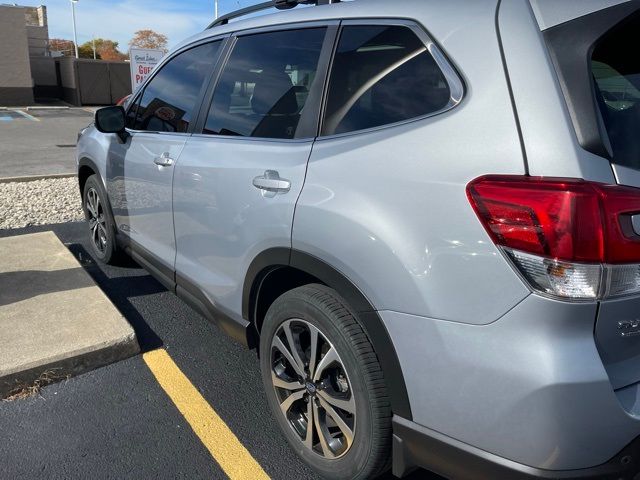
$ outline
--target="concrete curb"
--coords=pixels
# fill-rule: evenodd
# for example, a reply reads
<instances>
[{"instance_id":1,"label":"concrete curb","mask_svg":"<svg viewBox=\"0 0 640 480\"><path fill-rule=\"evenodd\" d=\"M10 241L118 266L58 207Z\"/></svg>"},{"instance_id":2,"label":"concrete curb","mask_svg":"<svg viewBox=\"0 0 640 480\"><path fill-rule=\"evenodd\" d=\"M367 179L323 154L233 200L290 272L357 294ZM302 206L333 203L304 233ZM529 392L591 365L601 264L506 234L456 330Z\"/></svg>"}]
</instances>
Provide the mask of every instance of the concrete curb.
<instances>
[{"instance_id":1,"label":"concrete curb","mask_svg":"<svg viewBox=\"0 0 640 480\"><path fill-rule=\"evenodd\" d=\"M67 110L71 108L68 106L28 106L21 108L28 111L33 110Z\"/></svg>"},{"instance_id":2,"label":"concrete curb","mask_svg":"<svg viewBox=\"0 0 640 480\"><path fill-rule=\"evenodd\" d=\"M139 352L135 331L76 258L52 231L0 238L0 312L0 399L92 370L132 356Z\"/></svg>"},{"instance_id":3,"label":"concrete curb","mask_svg":"<svg viewBox=\"0 0 640 480\"><path fill-rule=\"evenodd\" d=\"M67 110L73 108L69 106L26 106L0 106L0 111L15 110L28 110L26 111L33 110ZM81 108L80 106L76 108Z\"/></svg>"},{"instance_id":4,"label":"concrete curb","mask_svg":"<svg viewBox=\"0 0 640 480\"><path fill-rule=\"evenodd\" d=\"M68 358L64 358L44 365L0 377L0 400L5 398L26 386L32 385L40 379L42 375L50 372L53 378L51 382L45 383L43 387L51 383L55 383L100 368L136 355L140 352L136 337L133 333L125 339L106 346L100 350L92 351L77 355L70 353Z\"/></svg>"},{"instance_id":5,"label":"concrete curb","mask_svg":"<svg viewBox=\"0 0 640 480\"><path fill-rule=\"evenodd\" d=\"M54 174L36 175L0 178L0 184L4 183L27 182L41 180L51 179L70 178L78 176L76 173L64 173L62 174Z\"/></svg>"}]
</instances>

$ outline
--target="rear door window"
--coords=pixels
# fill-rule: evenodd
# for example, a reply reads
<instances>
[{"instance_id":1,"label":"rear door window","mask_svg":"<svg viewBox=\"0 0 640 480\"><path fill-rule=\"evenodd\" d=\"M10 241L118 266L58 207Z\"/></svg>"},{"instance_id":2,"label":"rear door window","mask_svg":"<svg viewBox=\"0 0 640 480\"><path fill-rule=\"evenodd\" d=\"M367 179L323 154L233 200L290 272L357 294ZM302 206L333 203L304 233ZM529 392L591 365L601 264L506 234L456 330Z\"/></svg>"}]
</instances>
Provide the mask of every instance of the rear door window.
<instances>
[{"instance_id":1,"label":"rear door window","mask_svg":"<svg viewBox=\"0 0 640 480\"><path fill-rule=\"evenodd\" d=\"M254 34L239 37L217 84L204 129L203 134L281 139L295 138L310 92L313 88L326 31L325 27Z\"/></svg>"},{"instance_id":2,"label":"rear door window","mask_svg":"<svg viewBox=\"0 0 640 480\"><path fill-rule=\"evenodd\" d=\"M599 42L593 52L591 66L593 76L595 80L596 97L609 138L613 152L613 162L623 166L640 169L640 56L637 49L640 44L640 15L636 15L633 19L614 29Z\"/></svg>"},{"instance_id":3,"label":"rear door window","mask_svg":"<svg viewBox=\"0 0 640 480\"><path fill-rule=\"evenodd\" d=\"M444 75L424 43L410 28L403 26L365 25L351 25L342 29L331 73L328 99L322 134L329 135L344 133L381 126L411 119L437 112L447 107L451 98L450 88Z\"/></svg>"},{"instance_id":4,"label":"rear door window","mask_svg":"<svg viewBox=\"0 0 640 480\"><path fill-rule=\"evenodd\" d=\"M145 87L144 91L139 100L130 109L127 122L129 127L135 130L186 133L196 113L197 102L199 98L205 82L209 77L219 52L221 42L217 41L195 47L177 55L166 63Z\"/></svg>"}]
</instances>

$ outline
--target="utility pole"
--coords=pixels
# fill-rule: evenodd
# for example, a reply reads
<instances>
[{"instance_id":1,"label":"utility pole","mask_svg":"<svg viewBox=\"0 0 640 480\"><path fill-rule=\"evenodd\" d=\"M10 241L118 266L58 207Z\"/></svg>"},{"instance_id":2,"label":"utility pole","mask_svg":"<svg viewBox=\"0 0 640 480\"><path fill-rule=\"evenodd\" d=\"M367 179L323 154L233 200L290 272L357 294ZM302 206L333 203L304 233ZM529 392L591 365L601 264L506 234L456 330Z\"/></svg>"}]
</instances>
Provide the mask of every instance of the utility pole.
<instances>
[{"instance_id":1,"label":"utility pole","mask_svg":"<svg viewBox=\"0 0 640 480\"><path fill-rule=\"evenodd\" d=\"M96 52L95 39L95 35L94 35L92 40L93 54L93 59L96 60Z\"/></svg>"},{"instance_id":2,"label":"utility pole","mask_svg":"<svg viewBox=\"0 0 640 480\"><path fill-rule=\"evenodd\" d=\"M72 9L73 32L74 37L75 57L79 59L78 47L77 36L76 27L75 6L75 4L79 1L77 0L70 0Z\"/></svg>"},{"instance_id":3,"label":"utility pole","mask_svg":"<svg viewBox=\"0 0 640 480\"><path fill-rule=\"evenodd\" d=\"M218 4L218 0L214 0L214 15L216 20L218 19L219 15Z\"/></svg>"}]
</instances>

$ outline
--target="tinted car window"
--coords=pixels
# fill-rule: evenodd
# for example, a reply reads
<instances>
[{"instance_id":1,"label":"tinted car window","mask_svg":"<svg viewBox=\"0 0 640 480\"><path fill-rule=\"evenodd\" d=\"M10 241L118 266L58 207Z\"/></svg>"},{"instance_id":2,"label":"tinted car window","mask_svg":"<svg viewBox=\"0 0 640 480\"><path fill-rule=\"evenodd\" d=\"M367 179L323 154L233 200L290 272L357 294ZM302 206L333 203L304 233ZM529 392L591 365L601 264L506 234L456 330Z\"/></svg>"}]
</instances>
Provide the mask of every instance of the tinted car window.
<instances>
[{"instance_id":1,"label":"tinted car window","mask_svg":"<svg viewBox=\"0 0 640 480\"><path fill-rule=\"evenodd\" d=\"M450 89L444 76L423 42L409 28L401 26L346 26L342 31L331 74L329 95L323 130L324 135L343 133L380 126L410 119L438 111L446 107L450 99Z\"/></svg>"},{"instance_id":2,"label":"tinted car window","mask_svg":"<svg viewBox=\"0 0 640 480\"><path fill-rule=\"evenodd\" d=\"M620 28L615 29L602 40L594 50L592 58L592 72L595 79L597 99L609 137L613 152L613 159L615 163L640 170L640 58L637 51L640 44L640 15L636 15L633 19Z\"/></svg>"},{"instance_id":3,"label":"tinted car window","mask_svg":"<svg viewBox=\"0 0 640 480\"><path fill-rule=\"evenodd\" d=\"M220 42L213 42L193 48L178 55L165 64L162 68L147 85L140 99L130 110L130 117L127 122L136 130L171 132L186 132L193 117L197 99L203 86L209 75L218 53Z\"/></svg>"},{"instance_id":4,"label":"tinted car window","mask_svg":"<svg viewBox=\"0 0 640 480\"><path fill-rule=\"evenodd\" d=\"M294 138L311 89L314 84L326 27L265 33L239 37L216 87L203 133L208 134L285 139Z\"/></svg>"}]
</instances>

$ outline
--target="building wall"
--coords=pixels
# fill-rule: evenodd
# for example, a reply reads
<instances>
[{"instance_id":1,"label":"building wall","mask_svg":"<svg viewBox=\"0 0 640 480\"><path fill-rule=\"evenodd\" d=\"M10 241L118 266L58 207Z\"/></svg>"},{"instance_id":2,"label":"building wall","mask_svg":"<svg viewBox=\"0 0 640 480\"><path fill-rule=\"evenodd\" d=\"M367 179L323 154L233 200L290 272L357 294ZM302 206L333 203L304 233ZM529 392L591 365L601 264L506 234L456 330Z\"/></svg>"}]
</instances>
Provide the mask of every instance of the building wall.
<instances>
[{"instance_id":1,"label":"building wall","mask_svg":"<svg viewBox=\"0 0 640 480\"><path fill-rule=\"evenodd\" d=\"M23 7L25 10L25 21L27 25L32 26L42 26L46 27L48 26L46 6L42 5L37 7Z\"/></svg>"},{"instance_id":2,"label":"building wall","mask_svg":"<svg viewBox=\"0 0 640 480\"><path fill-rule=\"evenodd\" d=\"M24 8L0 5L0 105L21 105L33 103L33 86L30 63L28 40Z\"/></svg>"},{"instance_id":3,"label":"building wall","mask_svg":"<svg viewBox=\"0 0 640 480\"><path fill-rule=\"evenodd\" d=\"M35 57L30 57L31 71L34 84L34 96L37 98L61 98L62 94L61 86L59 86L56 71L56 59L52 57Z\"/></svg>"},{"instance_id":4,"label":"building wall","mask_svg":"<svg viewBox=\"0 0 640 480\"><path fill-rule=\"evenodd\" d=\"M26 28L28 39L28 47L30 56L49 56L49 40L48 27L27 26Z\"/></svg>"},{"instance_id":5,"label":"building wall","mask_svg":"<svg viewBox=\"0 0 640 480\"><path fill-rule=\"evenodd\" d=\"M61 83L62 99L67 102L77 106L81 105L79 89L77 84L76 61L75 57L62 57L55 59L59 66Z\"/></svg>"},{"instance_id":6,"label":"building wall","mask_svg":"<svg viewBox=\"0 0 640 480\"><path fill-rule=\"evenodd\" d=\"M37 7L24 7L25 19L31 67L32 76L34 87L34 95L36 98L57 98L61 97L62 92L57 80L55 60L51 57L49 42L49 35L46 5Z\"/></svg>"},{"instance_id":7,"label":"building wall","mask_svg":"<svg viewBox=\"0 0 640 480\"><path fill-rule=\"evenodd\" d=\"M75 68L76 59L73 57L62 57L58 59L60 64L61 78L61 82L63 87L68 88L77 88Z\"/></svg>"},{"instance_id":8,"label":"building wall","mask_svg":"<svg viewBox=\"0 0 640 480\"><path fill-rule=\"evenodd\" d=\"M123 97L131 93L130 63L126 62L113 62L89 59L76 59L72 57L60 57L55 60L59 65L62 100L77 106L86 105L110 105L114 104Z\"/></svg>"},{"instance_id":9,"label":"building wall","mask_svg":"<svg viewBox=\"0 0 640 480\"><path fill-rule=\"evenodd\" d=\"M57 86L57 80L55 62L55 58L51 57L31 57L30 60L32 77L35 86Z\"/></svg>"},{"instance_id":10,"label":"building wall","mask_svg":"<svg viewBox=\"0 0 640 480\"><path fill-rule=\"evenodd\" d=\"M49 37L47 15L46 10L46 6L40 6L38 7L24 7L25 20L29 46L29 52L30 56L49 56Z\"/></svg>"}]
</instances>

